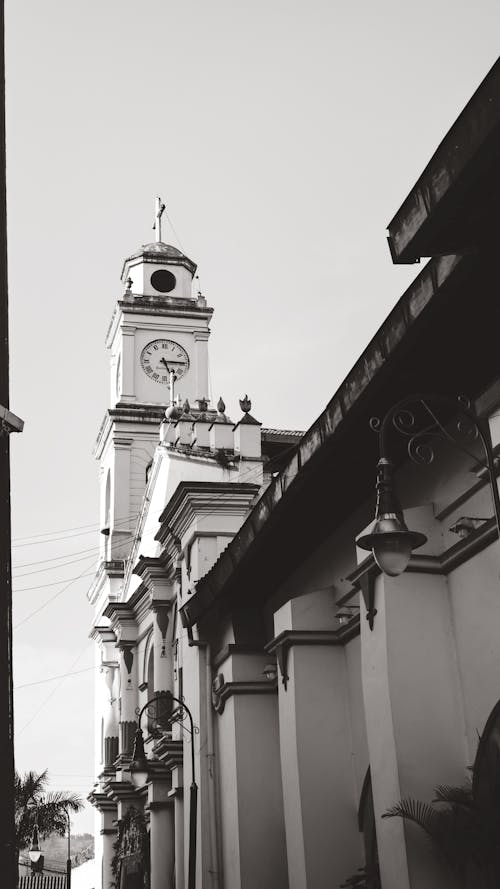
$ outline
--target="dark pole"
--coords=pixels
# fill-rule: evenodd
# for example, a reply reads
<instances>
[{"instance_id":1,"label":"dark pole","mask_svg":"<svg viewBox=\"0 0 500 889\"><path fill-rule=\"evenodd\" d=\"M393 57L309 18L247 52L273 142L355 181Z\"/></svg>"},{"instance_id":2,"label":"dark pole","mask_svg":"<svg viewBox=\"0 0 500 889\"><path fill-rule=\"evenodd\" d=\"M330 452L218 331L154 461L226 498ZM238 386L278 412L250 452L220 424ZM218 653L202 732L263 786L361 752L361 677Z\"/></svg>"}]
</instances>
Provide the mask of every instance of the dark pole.
<instances>
[{"instance_id":1,"label":"dark pole","mask_svg":"<svg viewBox=\"0 0 500 889\"><path fill-rule=\"evenodd\" d=\"M191 745L191 761L192 775L190 789L189 845L188 868L188 889L196 889L196 868L197 846L197 804L198 788L195 779L194 729L194 724L191 711L182 700L177 698L176 699L170 691L160 693L152 698L143 706L138 715L138 725L137 734L142 739L141 720L144 713L153 702L159 700L165 700L175 702L179 705L179 710L184 710L188 717L190 723ZM173 721L171 714L170 721Z\"/></svg>"},{"instance_id":2,"label":"dark pole","mask_svg":"<svg viewBox=\"0 0 500 889\"><path fill-rule=\"evenodd\" d=\"M12 613L11 558L10 489L10 470L9 427L0 418L0 738L0 777L2 789L0 795L0 821L2 828L3 855L1 864L3 873L2 881L5 886L13 889L17 884L17 870L14 815L15 811L14 779L12 656ZM0 0L0 158L0 406L8 410L9 404L9 367L6 202L5 90L4 19L4 1Z\"/></svg>"},{"instance_id":3,"label":"dark pole","mask_svg":"<svg viewBox=\"0 0 500 889\"><path fill-rule=\"evenodd\" d=\"M66 884L66 889L71 889L71 862L70 839L70 816L69 809L66 809L67 818L68 824L68 835L67 852L66 873L67 877Z\"/></svg>"}]
</instances>

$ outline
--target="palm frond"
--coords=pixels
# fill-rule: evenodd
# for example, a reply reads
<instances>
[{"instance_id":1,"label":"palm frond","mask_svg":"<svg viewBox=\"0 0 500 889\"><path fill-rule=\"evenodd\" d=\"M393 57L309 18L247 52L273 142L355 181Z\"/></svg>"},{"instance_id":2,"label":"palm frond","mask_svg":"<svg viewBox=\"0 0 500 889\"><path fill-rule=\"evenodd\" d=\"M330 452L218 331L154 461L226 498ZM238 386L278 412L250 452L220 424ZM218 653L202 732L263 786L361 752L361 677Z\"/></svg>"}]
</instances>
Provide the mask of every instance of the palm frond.
<instances>
[{"instance_id":1,"label":"palm frond","mask_svg":"<svg viewBox=\"0 0 500 889\"><path fill-rule=\"evenodd\" d=\"M382 818L393 817L401 817L416 824L428 833L434 839L438 831L438 827L440 819L440 814L430 804L409 798L400 801L383 813Z\"/></svg>"},{"instance_id":2,"label":"palm frond","mask_svg":"<svg viewBox=\"0 0 500 889\"><path fill-rule=\"evenodd\" d=\"M59 791L53 791L46 794L45 801L45 805L49 806L69 809L71 812L78 813L84 806L84 802L78 794L69 792Z\"/></svg>"},{"instance_id":3,"label":"palm frond","mask_svg":"<svg viewBox=\"0 0 500 889\"><path fill-rule=\"evenodd\" d=\"M446 803L452 805L459 805L474 808L475 806L472 791L472 785L469 784L461 786L439 785L435 788L435 795L434 802Z\"/></svg>"}]
</instances>

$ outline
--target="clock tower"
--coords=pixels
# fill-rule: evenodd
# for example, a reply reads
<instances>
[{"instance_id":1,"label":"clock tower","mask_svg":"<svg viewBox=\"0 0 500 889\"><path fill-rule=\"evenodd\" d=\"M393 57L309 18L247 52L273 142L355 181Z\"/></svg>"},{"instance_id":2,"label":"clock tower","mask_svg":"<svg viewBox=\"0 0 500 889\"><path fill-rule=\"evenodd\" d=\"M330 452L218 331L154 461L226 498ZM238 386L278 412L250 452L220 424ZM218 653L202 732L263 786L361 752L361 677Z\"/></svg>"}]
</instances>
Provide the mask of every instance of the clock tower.
<instances>
[{"instance_id":1,"label":"clock tower","mask_svg":"<svg viewBox=\"0 0 500 889\"><path fill-rule=\"evenodd\" d=\"M100 566L88 597L98 610L118 594L123 580L123 564L128 555L136 523L143 499L160 425L167 407L175 401L189 401L195 415L197 399L201 401L206 412L208 390L208 352L209 322L213 312L200 292L194 292L193 285L196 264L179 250L161 241L161 214L163 206L159 201L155 226L157 240L143 246L124 261L121 277L123 292L116 305L106 339L110 355L110 403L99 432L94 453L100 465L101 506L101 551Z\"/></svg>"}]
</instances>

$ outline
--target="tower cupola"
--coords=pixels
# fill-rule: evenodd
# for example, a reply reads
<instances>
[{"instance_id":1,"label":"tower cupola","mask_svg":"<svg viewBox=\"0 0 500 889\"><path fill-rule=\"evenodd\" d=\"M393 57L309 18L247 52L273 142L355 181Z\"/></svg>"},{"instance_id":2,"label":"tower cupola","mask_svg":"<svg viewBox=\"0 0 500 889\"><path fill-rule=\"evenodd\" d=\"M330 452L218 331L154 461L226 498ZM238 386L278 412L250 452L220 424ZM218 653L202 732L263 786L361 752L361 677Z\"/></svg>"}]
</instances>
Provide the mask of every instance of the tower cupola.
<instances>
[{"instance_id":1,"label":"tower cupola","mask_svg":"<svg viewBox=\"0 0 500 889\"><path fill-rule=\"evenodd\" d=\"M154 228L156 235L155 241L144 245L124 261L121 279L133 296L148 297L196 300L192 292L192 281L197 268L196 264L178 249L163 242L161 238L161 218L165 208L160 198L157 198Z\"/></svg>"}]
</instances>

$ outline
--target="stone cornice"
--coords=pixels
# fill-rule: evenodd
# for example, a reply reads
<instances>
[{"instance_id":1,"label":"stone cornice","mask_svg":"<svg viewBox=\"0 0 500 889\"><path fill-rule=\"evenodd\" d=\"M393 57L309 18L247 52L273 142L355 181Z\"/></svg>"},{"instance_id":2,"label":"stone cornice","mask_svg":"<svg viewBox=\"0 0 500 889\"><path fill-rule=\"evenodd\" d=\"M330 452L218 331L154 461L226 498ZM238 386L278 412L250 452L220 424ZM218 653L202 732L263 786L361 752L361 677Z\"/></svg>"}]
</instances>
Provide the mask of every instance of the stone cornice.
<instances>
[{"instance_id":1,"label":"stone cornice","mask_svg":"<svg viewBox=\"0 0 500 889\"><path fill-rule=\"evenodd\" d=\"M129 602L114 602L108 604L104 610L103 614L110 619L112 628L116 635L118 646L135 644L137 637L137 625L133 609Z\"/></svg>"},{"instance_id":2,"label":"stone cornice","mask_svg":"<svg viewBox=\"0 0 500 889\"><path fill-rule=\"evenodd\" d=\"M132 782L128 781L109 780L104 786L105 793L108 799L116 803L121 800L134 799L139 795L138 790Z\"/></svg>"},{"instance_id":3,"label":"stone cornice","mask_svg":"<svg viewBox=\"0 0 500 889\"><path fill-rule=\"evenodd\" d=\"M242 681L225 681L223 675L219 674L214 681L212 688L212 704L217 713L221 714L224 710L226 701L233 696L238 695L277 694L277 688L276 683L268 680Z\"/></svg>"},{"instance_id":4,"label":"stone cornice","mask_svg":"<svg viewBox=\"0 0 500 889\"><path fill-rule=\"evenodd\" d=\"M287 670L288 660L288 654L291 647L300 645L303 646L319 645L340 646L344 645L346 641L346 634L339 630L285 630L280 633L269 643L264 648L270 653L275 653L280 671L283 684L286 690L289 679Z\"/></svg>"},{"instance_id":5,"label":"stone cornice","mask_svg":"<svg viewBox=\"0 0 500 889\"><path fill-rule=\"evenodd\" d=\"M209 514L241 514L242 517L246 515L259 489L258 485L234 482L181 482L174 493L166 508L160 516L160 528L154 538L164 545L173 532L180 540L191 524L197 517Z\"/></svg>"},{"instance_id":6,"label":"stone cornice","mask_svg":"<svg viewBox=\"0 0 500 889\"><path fill-rule=\"evenodd\" d=\"M157 741L153 747L153 753L161 762L166 769L170 772L172 769L183 765L183 740L172 740L172 738L164 736Z\"/></svg>"},{"instance_id":7,"label":"stone cornice","mask_svg":"<svg viewBox=\"0 0 500 889\"><path fill-rule=\"evenodd\" d=\"M92 629L89 635L89 638L96 642L105 644L108 643L114 643L116 640L116 634L110 626L103 626L95 625Z\"/></svg>"},{"instance_id":8,"label":"stone cornice","mask_svg":"<svg viewBox=\"0 0 500 889\"><path fill-rule=\"evenodd\" d=\"M108 811L116 811L116 803L112 800L109 797L106 793L92 790L86 799L96 808L101 812Z\"/></svg>"},{"instance_id":9,"label":"stone cornice","mask_svg":"<svg viewBox=\"0 0 500 889\"><path fill-rule=\"evenodd\" d=\"M157 600L164 600L166 603L171 601L174 596L173 587L174 580L173 575L174 569L173 560L163 554L160 558L152 557L148 557L141 555L137 561L132 573L140 577L143 582L140 586L144 585L152 596Z\"/></svg>"},{"instance_id":10,"label":"stone cornice","mask_svg":"<svg viewBox=\"0 0 500 889\"><path fill-rule=\"evenodd\" d=\"M245 644L229 643L217 652L213 660L214 669L219 669L228 658L239 654L246 655L252 654L261 655L265 652L262 647L258 647L250 644Z\"/></svg>"}]
</instances>

